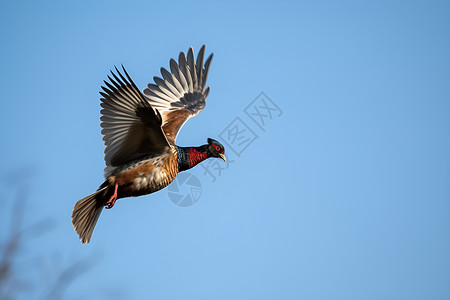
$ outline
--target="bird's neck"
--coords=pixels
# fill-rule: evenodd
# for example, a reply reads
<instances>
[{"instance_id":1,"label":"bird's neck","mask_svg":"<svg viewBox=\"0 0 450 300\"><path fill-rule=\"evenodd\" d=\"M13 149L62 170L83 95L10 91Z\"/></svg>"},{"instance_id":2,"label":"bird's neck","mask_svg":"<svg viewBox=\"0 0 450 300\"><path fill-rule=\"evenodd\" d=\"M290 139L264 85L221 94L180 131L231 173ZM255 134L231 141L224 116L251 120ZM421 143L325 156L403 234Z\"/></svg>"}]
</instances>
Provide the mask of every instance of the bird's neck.
<instances>
[{"instance_id":1,"label":"bird's neck","mask_svg":"<svg viewBox=\"0 0 450 300\"><path fill-rule=\"evenodd\" d=\"M207 149L208 145L204 145L197 147L182 147L176 146L177 148L178 160L177 158L178 164L178 168L179 172L184 171L193 167L208 158Z\"/></svg>"}]
</instances>

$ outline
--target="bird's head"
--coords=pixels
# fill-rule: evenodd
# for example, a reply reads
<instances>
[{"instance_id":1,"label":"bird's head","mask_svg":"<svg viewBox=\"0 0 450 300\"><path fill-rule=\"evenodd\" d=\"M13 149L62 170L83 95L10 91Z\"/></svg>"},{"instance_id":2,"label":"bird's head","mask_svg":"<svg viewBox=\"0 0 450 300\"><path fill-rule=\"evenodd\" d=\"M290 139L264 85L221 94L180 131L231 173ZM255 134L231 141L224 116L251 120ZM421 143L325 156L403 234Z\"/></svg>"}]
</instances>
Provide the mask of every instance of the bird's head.
<instances>
[{"instance_id":1,"label":"bird's head","mask_svg":"<svg viewBox=\"0 0 450 300\"><path fill-rule=\"evenodd\" d=\"M208 145L207 149L208 157L215 157L223 159L225 162L226 160L225 156L224 154L225 150L223 145L214 139L208 138L207 141Z\"/></svg>"}]
</instances>

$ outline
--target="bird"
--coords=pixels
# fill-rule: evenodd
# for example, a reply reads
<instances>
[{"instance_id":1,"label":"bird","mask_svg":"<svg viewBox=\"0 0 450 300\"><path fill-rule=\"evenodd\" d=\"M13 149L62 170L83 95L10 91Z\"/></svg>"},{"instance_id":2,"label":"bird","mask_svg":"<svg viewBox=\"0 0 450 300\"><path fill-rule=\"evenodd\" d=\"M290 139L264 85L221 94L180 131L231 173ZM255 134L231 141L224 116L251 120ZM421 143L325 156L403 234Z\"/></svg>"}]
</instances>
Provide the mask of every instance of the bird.
<instances>
[{"instance_id":1,"label":"bird","mask_svg":"<svg viewBox=\"0 0 450 300\"><path fill-rule=\"evenodd\" d=\"M104 170L105 179L96 192L76 202L72 214L72 224L82 244L90 242L95 226L104 207L108 209L113 207L117 199L151 194L168 186L176 177L178 173L189 169L209 158L219 158L226 162L224 146L216 140L207 137L207 143L199 146L182 147L175 144L178 133L187 120L198 114L204 109L210 89L206 84L213 53L208 56L204 63L205 45L202 45L195 60L192 46L188 49L187 54L180 52L178 60L170 59L170 71L164 68L160 69L162 77L153 77L154 83L149 83L141 93L122 64L122 72L116 67L101 88L101 131L105 146L104 157L106 166Z\"/></svg>"}]
</instances>

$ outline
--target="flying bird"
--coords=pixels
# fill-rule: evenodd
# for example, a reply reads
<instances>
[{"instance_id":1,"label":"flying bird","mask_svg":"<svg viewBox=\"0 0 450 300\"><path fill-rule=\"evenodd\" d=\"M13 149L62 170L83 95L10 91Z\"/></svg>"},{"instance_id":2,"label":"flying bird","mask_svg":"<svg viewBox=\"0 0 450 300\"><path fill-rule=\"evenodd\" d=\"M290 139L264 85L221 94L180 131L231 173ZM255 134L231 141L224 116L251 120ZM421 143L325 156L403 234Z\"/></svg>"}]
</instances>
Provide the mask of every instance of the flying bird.
<instances>
[{"instance_id":1,"label":"flying bird","mask_svg":"<svg viewBox=\"0 0 450 300\"><path fill-rule=\"evenodd\" d=\"M162 78L154 77L154 84L149 84L141 93L122 65L123 74L115 67L115 72L111 71L112 77L108 76L109 81L104 81L106 87L102 86L101 97L101 124L105 150L105 179L96 192L76 202L72 215L73 226L82 243L89 243L95 226L104 206L108 209L113 207L117 199L145 195L163 189L173 181L179 172L184 171L211 157L225 159L223 145L214 139L208 138L206 144L196 147L182 147L175 145L177 134L186 121L202 111L210 90L206 83L213 53L204 61L205 45L200 48L195 62L192 46L188 51L186 56L182 51L179 55L178 64L174 59L170 59L170 71L161 68Z\"/></svg>"}]
</instances>

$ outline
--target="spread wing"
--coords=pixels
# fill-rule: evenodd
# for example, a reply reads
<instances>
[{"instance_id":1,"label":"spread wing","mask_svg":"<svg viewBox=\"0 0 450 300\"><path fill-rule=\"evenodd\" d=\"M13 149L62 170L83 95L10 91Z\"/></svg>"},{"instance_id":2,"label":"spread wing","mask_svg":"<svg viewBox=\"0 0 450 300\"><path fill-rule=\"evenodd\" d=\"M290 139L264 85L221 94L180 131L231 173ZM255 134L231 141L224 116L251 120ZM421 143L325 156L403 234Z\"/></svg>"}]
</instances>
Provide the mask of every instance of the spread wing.
<instances>
[{"instance_id":1,"label":"spread wing","mask_svg":"<svg viewBox=\"0 0 450 300\"><path fill-rule=\"evenodd\" d=\"M152 107L156 109L161 113L162 119L162 128L167 139L170 144L174 144L178 133L185 122L191 117L196 115L203 110L210 88L205 86L211 61L213 54L208 57L203 65L205 46L200 47L196 62L194 58L192 46L188 51L187 58L182 51L179 55L178 63L173 59L170 60L170 72L162 67L161 72L162 78L154 77L155 84L148 84L148 87L143 90L144 95L146 96Z\"/></svg>"},{"instance_id":2,"label":"spread wing","mask_svg":"<svg viewBox=\"0 0 450 300\"><path fill-rule=\"evenodd\" d=\"M166 151L169 146L161 127L162 121L160 114L151 107L149 103L138 89L124 68L122 67L125 74L126 78L116 69L117 75L111 71L113 78L108 76L110 83L103 81L107 87L102 87L104 92L99 92L102 96L101 124L104 143L106 147L105 152L105 160L107 167L114 167L131 161L148 154L160 154Z\"/></svg>"}]
</instances>

